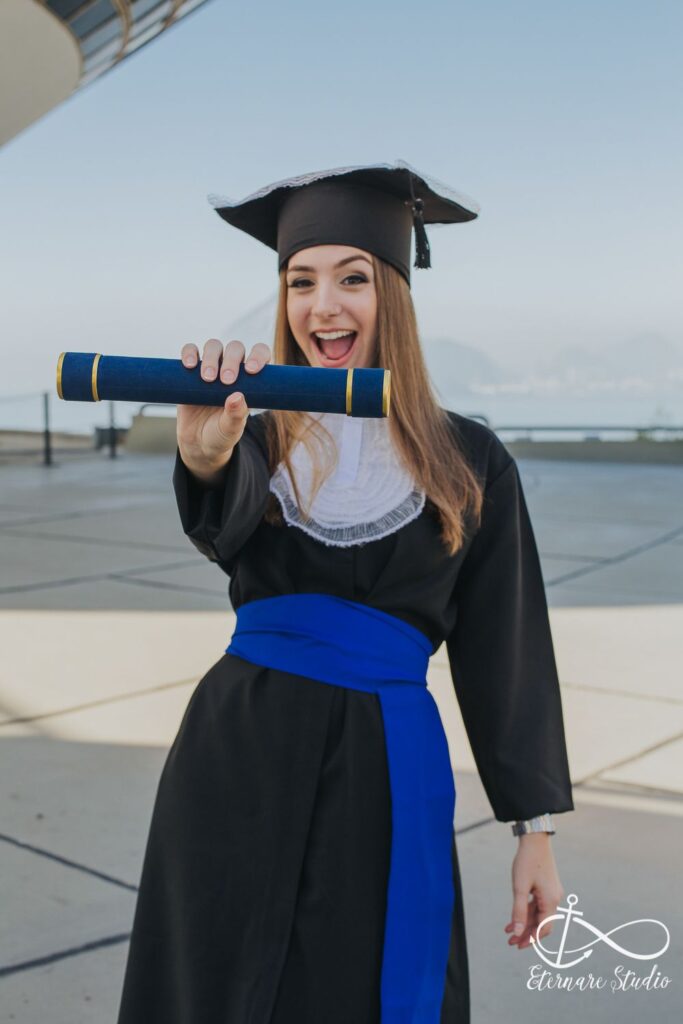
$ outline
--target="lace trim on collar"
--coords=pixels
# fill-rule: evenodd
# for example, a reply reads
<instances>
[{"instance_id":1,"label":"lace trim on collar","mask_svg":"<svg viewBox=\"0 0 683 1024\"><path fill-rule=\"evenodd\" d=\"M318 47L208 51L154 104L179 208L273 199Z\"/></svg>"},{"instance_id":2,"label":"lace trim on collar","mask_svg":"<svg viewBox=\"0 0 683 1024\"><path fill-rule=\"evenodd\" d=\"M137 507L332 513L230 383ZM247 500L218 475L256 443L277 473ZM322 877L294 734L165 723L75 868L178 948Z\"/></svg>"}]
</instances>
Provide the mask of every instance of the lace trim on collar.
<instances>
[{"instance_id":1,"label":"lace trim on collar","mask_svg":"<svg viewBox=\"0 0 683 1024\"><path fill-rule=\"evenodd\" d=\"M270 488L280 502L284 519L289 525L297 527L310 536L329 546L348 547L376 540L395 532L419 516L425 506L426 496L423 490L414 489L397 507L371 522L360 522L338 527L325 526L311 517L305 519L291 496L283 474L278 469L271 479Z\"/></svg>"}]
</instances>

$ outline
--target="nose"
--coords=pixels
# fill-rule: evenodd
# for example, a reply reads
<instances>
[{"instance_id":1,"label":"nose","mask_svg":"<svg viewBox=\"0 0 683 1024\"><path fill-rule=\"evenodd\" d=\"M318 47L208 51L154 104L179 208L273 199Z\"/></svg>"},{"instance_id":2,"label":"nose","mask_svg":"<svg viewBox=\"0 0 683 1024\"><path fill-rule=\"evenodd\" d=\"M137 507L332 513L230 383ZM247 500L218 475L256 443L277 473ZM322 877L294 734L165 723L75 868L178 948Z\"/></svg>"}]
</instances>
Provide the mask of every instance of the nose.
<instances>
[{"instance_id":1,"label":"nose","mask_svg":"<svg viewBox=\"0 0 683 1024\"><path fill-rule=\"evenodd\" d=\"M312 311L314 317L320 317L321 319L334 317L339 315L342 310L340 305L325 304L317 303Z\"/></svg>"},{"instance_id":2,"label":"nose","mask_svg":"<svg viewBox=\"0 0 683 1024\"><path fill-rule=\"evenodd\" d=\"M341 304L334 298L329 289L321 285L317 290L316 296L312 309L312 314L316 317L324 318L336 316L340 314L342 310Z\"/></svg>"}]
</instances>

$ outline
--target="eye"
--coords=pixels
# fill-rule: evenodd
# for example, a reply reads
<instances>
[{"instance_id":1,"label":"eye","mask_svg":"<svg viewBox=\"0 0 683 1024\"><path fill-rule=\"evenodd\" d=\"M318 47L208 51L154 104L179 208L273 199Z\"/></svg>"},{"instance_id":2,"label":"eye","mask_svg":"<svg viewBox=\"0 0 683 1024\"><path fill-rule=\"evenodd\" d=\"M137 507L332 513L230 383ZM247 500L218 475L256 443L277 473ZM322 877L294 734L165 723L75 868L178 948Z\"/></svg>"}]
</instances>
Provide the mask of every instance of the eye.
<instances>
[{"instance_id":1,"label":"eye","mask_svg":"<svg viewBox=\"0 0 683 1024\"><path fill-rule=\"evenodd\" d=\"M298 278L288 283L288 287L292 287L296 288L302 285L304 286L312 284L309 279Z\"/></svg>"},{"instance_id":2,"label":"eye","mask_svg":"<svg viewBox=\"0 0 683 1024\"><path fill-rule=\"evenodd\" d=\"M360 273L350 274L343 280L347 281L354 278L356 279L356 282L364 283L368 280L363 274Z\"/></svg>"}]
</instances>

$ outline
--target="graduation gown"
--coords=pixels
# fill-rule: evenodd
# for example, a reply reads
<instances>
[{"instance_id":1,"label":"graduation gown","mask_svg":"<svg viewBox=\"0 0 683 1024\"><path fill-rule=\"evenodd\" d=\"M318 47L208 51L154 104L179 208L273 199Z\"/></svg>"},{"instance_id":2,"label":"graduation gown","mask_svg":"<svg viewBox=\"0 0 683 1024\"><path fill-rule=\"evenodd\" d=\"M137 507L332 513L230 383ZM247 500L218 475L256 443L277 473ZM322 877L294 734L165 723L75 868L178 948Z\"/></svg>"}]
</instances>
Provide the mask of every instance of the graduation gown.
<instances>
[{"instance_id":1,"label":"graduation gown","mask_svg":"<svg viewBox=\"0 0 683 1024\"><path fill-rule=\"evenodd\" d=\"M161 774L147 841L117 1024L380 1024L380 978L391 838L390 791L382 717L377 696L256 665L225 652L207 671L192 694ZM454 438L486 486L481 526L468 528L465 545L451 557L440 539L436 509L427 499L421 512L404 526L370 542L335 548L289 523L270 524L263 518L271 495L263 413L250 416L219 488L205 488L189 473L177 450L173 481L183 530L198 550L228 575L231 605L292 593L324 593L363 603L402 619L429 637L435 650L445 640L456 695L481 779L496 819L505 822L573 809L560 694L539 557L516 462L491 429L456 412L448 412ZM440 1024L469 1024L469 981L463 893L454 834L452 858L455 899Z\"/></svg>"}]
</instances>

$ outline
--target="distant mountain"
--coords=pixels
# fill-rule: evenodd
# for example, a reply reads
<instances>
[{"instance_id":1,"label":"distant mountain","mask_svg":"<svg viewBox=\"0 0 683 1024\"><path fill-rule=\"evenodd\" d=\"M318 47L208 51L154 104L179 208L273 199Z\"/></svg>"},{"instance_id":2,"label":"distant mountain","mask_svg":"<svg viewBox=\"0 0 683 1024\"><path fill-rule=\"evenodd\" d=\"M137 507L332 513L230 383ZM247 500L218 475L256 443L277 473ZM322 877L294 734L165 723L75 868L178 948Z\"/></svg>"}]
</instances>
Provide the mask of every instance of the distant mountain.
<instances>
[{"instance_id":1,"label":"distant mountain","mask_svg":"<svg viewBox=\"0 0 683 1024\"><path fill-rule=\"evenodd\" d=\"M624 341L610 347L607 352L614 369L631 374L641 374L648 378L669 378L672 374L679 377L683 371L683 348L658 333L650 332L633 335Z\"/></svg>"},{"instance_id":2,"label":"distant mountain","mask_svg":"<svg viewBox=\"0 0 683 1024\"><path fill-rule=\"evenodd\" d=\"M579 345L565 346L539 359L535 369L535 377L556 379L559 384L581 386L611 385L616 388L645 389L664 384L672 385L683 384L683 349L660 334L652 332L633 335L626 339L595 351Z\"/></svg>"},{"instance_id":3,"label":"distant mountain","mask_svg":"<svg viewBox=\"0 0 683 1024\"><path fill-rule=\"evenodd\" d=\"M513 368L502 365L490 355L466 343L443 336L422 339L429 373L440 399L445 402L458 395L582 395L613 392L633 396L683 390L683 348L656 331L632 335L619 342L596 349L577 343L517 359ZM277 291L229 325L223 333L224 340L239 338L249 346L261 340L272 346L277 300Z\"/></svg>"},{"instance_id":4,"label":"distant mountain","mask_svg":"<svg viewBox=\"0 0 683 1024\"><path fill-rule=\"evenodd\" d=\"M467 392L478 385L487 386L504 383L507 375L490 357L471 346L450 339L436 337L423 342L428 369L440 396L445 399L449 395ZM262 340L272 346L277 300L277 292L230 323L222 333L224 342L236 337L248 346Z\"/></svg>"},{"instance_id":5,"label":"distant mountain","mask_svg":"<svg viewBox=\"0 0 683 1024\"><path fill-rule=\"evenodd\" d=\"M505 371L488 355L473 347L458 341L442 337L423 339L423 346L429 372L438 394L444 400L450 396L476 391L483 388L504 384L508 377Z\"/></svg>"},{"instance_id":6,"label":"distant mountain","mask_svg":"<svg viewBox=\"0 0 683 1024\"><path fill-rule=\"evenodd\" d=\"M569 385L596 380L603 380L613 378L615 370L613 360L603 351L596 352L579 344L565 345L551 353L539 355L531 373L537 380L544 380L548 385L552 380L562 385Z\"/></svg>"}]
</instances>

